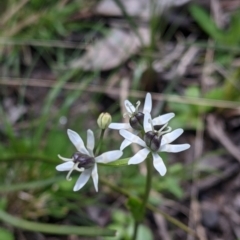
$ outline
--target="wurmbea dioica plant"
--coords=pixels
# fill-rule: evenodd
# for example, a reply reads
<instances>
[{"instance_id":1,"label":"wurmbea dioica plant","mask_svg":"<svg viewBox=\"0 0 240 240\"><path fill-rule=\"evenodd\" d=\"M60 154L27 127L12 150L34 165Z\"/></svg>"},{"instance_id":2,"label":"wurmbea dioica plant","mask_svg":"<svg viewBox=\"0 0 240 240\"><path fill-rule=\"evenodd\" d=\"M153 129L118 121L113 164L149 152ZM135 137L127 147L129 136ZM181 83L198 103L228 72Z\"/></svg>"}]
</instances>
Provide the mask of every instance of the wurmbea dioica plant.
<instances>
[{"instance_id":1,"label":"wurmbea dioica plant","mask_svg":"<svg viewBox=\"0 0 240 240\"><path fill-rule=\"evenodd\" d=\"M124 149L132 143L136 143L142 147L136 154L128 159L128 164L137 164L146 160L147 166L147 171L145 192L142 203L141 208L137 207L137 210L132 211L135 222L135 228L132 240L136 239L139 222L143 220L145 210L151 187L152 171L152 164L162 177L166 174L167 170L163 160L159 155L162 152L171 152L175 153L183 151L189 148L190 144L170 144L175 140L183 133L183 129L172 130L168 123L175 115L174 113L170 113L158 116L152 119L151 115L152 105L151 93L147 93L145 100L144 106L142 111L139 111L140 101L136 102L136 107L134 107L130 101L125 100L125 105L127 112L123 115L129 117L129 123L111 123L111 116L107 113L101 113L97 121L98 125L101 130L101 135L96 149L95 146L95 140L93 132L90 130L87 131L87 145L85 146L81 137L75 132L71 130L67 131L69 138L78 151L74 153L71 158L66 158L58 155L59 159L66 161L55 168L59 171L68 171L67 180L71 180L70 175L75 170L81 173L75 185L73 190L76 191L80 190L92 176L93 181L96 191L98 191L98 177L97 164L102 163L106 164L115 161L121 157ZM107 127L118 130L120 134L124 139L119 150L109 151L98 155L103 137L104 132Z\"/></svg>"}]
</instances>

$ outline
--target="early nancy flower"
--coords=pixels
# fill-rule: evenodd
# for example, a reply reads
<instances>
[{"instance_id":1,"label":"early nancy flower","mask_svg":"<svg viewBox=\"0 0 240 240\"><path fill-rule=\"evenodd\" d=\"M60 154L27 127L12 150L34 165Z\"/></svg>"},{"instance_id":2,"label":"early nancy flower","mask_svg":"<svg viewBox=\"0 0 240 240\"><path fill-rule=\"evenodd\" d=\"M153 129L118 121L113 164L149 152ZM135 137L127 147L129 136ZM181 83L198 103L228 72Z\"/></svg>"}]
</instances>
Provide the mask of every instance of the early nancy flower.
<instances>
[{"instance_id":1,"label":"early nancy flower","mask_svg":"<svg viewBox=\"0 0 240 240\"><path fill-rule=\"evenodd\" d=\"M150 113L152 109L152 98L150 93L147 93L145 99L144 107L143 108L143 112L139 111L140 102L139 100L136 104L136 108L130 101L126 100L125 101L125 107L127 111L124 115L124 117L128 116L129 118L129 123L110 123L109 128L118 130L125 129L131 130L135 130L135 133L137 133L142 130L143 130L143 126L144 116L146 114L150 114ZM167 114L161 115L157 117L152 120L152 124L155 126L161 126L165 124L172 119L175 115L174 113L169 113ZM122 150L132 143L126 139L125 139L121 145L120 149Z\"/></svg>"},{"instance_id":2,"label":"early nancy flower","mask_svg":"<svg viewBox=\"0 0 240 240\"><path fill-rule=\"evenodd\" d=\"M167 127L167 123L158 130L155 130L150 114L146 113L144 117L144 131L145 133L143 139L124 129L120 130L120 134L126 139L132 143L137 143L144 148L137 152L134 156L130 158L128 164L137 164L143 162L147 157L150 152L151 152L153 159L153 164L156 170L163 176L165 175L167 170L165 165L162 159L158 154L158 152L174 152L174 153L183 151L189 148L191 146L188 144L180 144L174 145L169 143L173 142L176 139L183 133L183 129L177 129L171 132L171 128Z\"/></svg>"},{"instance_id":3,"label":"early nancy flower","mask_svg":"<svg viewBox=\"0 0 240 240\"><path fill-rule=\"evenodd\" d=\"M97 163L106 163L111 162L116 160L122 156L122 151L118 150L110 151L104 153L98 156L94 156L93 149L94 151L95 141L94 135L91 130L87 130L87 146L85 147L82 139L79 134L69 129L67 131L69 138L75 147L76 147L77 151L71 158L66 158L59 155L57 156L62 160L66 162L61 164L55 168L59 171L69 171L67 175L67 180L71 180L70 176L74 169L75 170L81 172L81 174L78 179L75 185L73 190L76 191L80 190L84 186L91 176L92 176L93 181L96 191L98 191L98 178Z\"/></svg>"}]
</instances>

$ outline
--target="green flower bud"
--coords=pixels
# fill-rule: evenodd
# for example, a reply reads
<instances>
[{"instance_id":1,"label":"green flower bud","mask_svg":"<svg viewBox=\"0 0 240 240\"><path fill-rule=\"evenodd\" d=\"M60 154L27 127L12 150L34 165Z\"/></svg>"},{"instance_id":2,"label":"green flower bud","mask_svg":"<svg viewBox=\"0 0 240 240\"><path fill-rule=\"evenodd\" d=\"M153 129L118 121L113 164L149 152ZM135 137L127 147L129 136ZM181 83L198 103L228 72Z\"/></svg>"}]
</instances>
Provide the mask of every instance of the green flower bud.
<instances>
[{"instance_id":1,"label":"green flower bud","mask_svg":"<svg viewBox=\"0 0 240 240\"><path fill-rule=\"evenodd\" d=\"M97 125L98 123L99 128L104 130L104 129L108 128L108 127L110 124L112 120L112 118L110 114L106 112L107 113L101 113L99 116L97 120Z\"/></svg>"}]
</instances>

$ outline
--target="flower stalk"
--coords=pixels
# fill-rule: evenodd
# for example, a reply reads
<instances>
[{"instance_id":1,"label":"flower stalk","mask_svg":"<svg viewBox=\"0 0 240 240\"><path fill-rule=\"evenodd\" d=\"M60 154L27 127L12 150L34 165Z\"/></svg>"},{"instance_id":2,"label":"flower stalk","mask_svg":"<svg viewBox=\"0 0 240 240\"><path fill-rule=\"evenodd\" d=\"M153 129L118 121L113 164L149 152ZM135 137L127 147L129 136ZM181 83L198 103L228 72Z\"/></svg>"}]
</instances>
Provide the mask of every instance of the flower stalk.
<instances>
[{"instance_id":1,"label":"flower stalk","mask_svg":"<svg viewBox=\"0 0 240 240\"><path fill-rule=\"evenodd\" d=\"M149 156L146 160L147 174L146 179L145 190L141 207L141 211L142 217L141 215L142 220L141 221L144 219L146 210L149 197L151 189L152 181L153 165L152 160ZM137 234L140 221L136 220L135 221L134 227L134 231L133 235L132 240L136 240L137 238Z\"/></svg>"}]
</instances>

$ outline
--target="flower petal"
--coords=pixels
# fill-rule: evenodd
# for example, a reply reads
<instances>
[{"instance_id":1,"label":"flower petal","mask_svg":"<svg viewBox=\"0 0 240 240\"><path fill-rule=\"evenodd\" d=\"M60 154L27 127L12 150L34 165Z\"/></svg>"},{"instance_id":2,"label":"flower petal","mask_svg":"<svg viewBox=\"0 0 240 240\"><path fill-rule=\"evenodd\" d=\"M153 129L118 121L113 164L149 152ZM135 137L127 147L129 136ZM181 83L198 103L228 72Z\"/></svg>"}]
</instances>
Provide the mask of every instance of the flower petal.
<instances>
[{"instance_id":1,"label":"flower petal","mask_svg":"<svg viewBox=\"0 0 240 240\"><path fill-rule=\"evenodd\" d=\"M144 116L144 129L145 133L146 133L153 130L152 128L151 121L152 121L151 116L149 113L145 113Z\"/></svg>"},{"instance_id":2,"label":"flower petal","mask_svg":"<svg viewBox=\"0 0 240 240\"><path fill-rule=\"evenodd\" d=\"M144 141L139 137L128 131L123 129L124 130L121 130L119 131L120 135L121 135L128 140L134 143L136 143L143 147L146 147L146 145Z\"/></svg>"},{"instance_id":3,"label":"flower petal","mask_svg":"<svg viewBox=\"0 0 240 240\"><path fill-rule=\"evenodd\" d=\"M82 152L81 153L89 155L89 153L85 147L85 146L82 139L79 135L79 134L74 131L73 131L69 129L67 131L69 138L78 151Z\"/></svg>"},{"instance_id":4,"label":"flower petal","mask_svg":"<svg viewBox=\"0 0 240 240\"><path fill-rule=\"evenodd\" d=\"M93 155L93 151L95 144L95 140L94 135L92 131L93 130L88 129L87 132L87 148L91 156L95 156Z\"/></svg>"},{"instance_id":5,"label":"flower petal","mask_svg":"<svg viewBox=\"0 0 240 240\"><path fill-rule=\"evenodd\" d=\"M102 154L97 157L95 157L96 162L101 163L108 163L114 161L118 159L122 156L123 152L119 150L112 150L114 151L109 151Z\"/></svg>"},{"instance_id":6,"label":"flower petal","mask_svg":"<svg viewBox=\"0 0 240 240\"><path fill-rule=\"evenodd\" d=\"M161 115L157 117L152 120L154 126L157 125L163 125L165 124L172 119L175 115L174 113L166 113L168 114Z\"/></svg>"},{"instance_id":7,"label":"flower petal","mask_svg":"<svg viewBox=\"0 0 240 240\"><path fill-rule=\"evenodd\" d=\"M122 151L128 146L132 143L132 142L126 139L124 139L120 147L121 152Z\"/></svg>"},{"instance_id":8,"label":"flower petal","mask_svg":"<svg viewBox=\"0 0 240 240\"><path fill-rule=\"evenodd\" d=\"M150 150L146 148L142 148L144 149L139 150L134 156L129 159L128 164L128 165L133 164L137 164L142 162L146 159L148 154L149 154Z\"/></svg>"},{"instance_id":9,"label":"flower petal","mask_svg":"<svg viewBox=\"0 0 240 240\"><path fill-rule=\"evenodd\" d=\"M152 153L153 159L153 164L155 168L160 174L162 176L164 176L166 174L167 170L165 165L161 157L156 153Z\"/></svg>"},{"instance_id":10,"label":"flower petal","mask_svg":"<svg viewBox=\"0 0 240 240\"><path fill-rule=\"evenodd\" d=\"M137 110L136 109L133 105L129 100L125 100L124 102L126 110L128 111L126 112L133 113Z\"/></svg>"},{"instance_id":11,"label":"flower petal","mask_svg":"<svg viewBox=\"0 0 240 240\"><path fill-rule=\"evenodd\" d=\"M127 129L131 128L130 124L128 123L111 123L109 126L110 129L114 129L118 130L123 129Z\"/></svg>"},{"instance_id":12,"label":"flower petal","mask_svg":"<svg viewBox=\"0 0 240 240\"><path fill-rule=\"evenodd\" d=\"M164 146L160 147L160 151L163 152L171 152L175 153L183 151L191 147L190 146L189 144L179 144L175 145L171 144L165 144L167 145L162 145Z\"/></svg>"},{"instance_id":13,"label":"flower petal","mask_svg":"<svg viewBox=\"0 0 240 240\"><path fill-rule=\"evenodd\" d=\"M147 93L145 99L145 101L143 111L144 115L145 113L149 113L149 115L152 109L152 98L150 93Z\"/></svg>"},{"instance_id":14,"label":"flower petal","mask_svg":"<svg viewBox=\"0 0 240 240\"><path fill-rule=\"evenodd\" d=\"M94 165L91 175L93 180L93 181L96 192L98 192L98 177L97 164Z\"/></svg>"},{"instance_id":15,"label":"flower petal","mask_svg":"<svg viewBox=\"0 0 240 240\"><path fill-rule=\"evenodd\" d=\"M171 143L172 142L176 139L183 133L183 129L179 129L181 128L177 129L171 132L164 135L163 135L161 143L161 146L167 144Z\"/></svg>"},{"instance_id":16,"label":"flower petal","mask_svg":"<svg viewBox=\"0 0 240 240\"><path fill-rule=\"evenodd\" d=\"M86 169L86 170L82 172L77 181L74 187L73 191L77 191L79 190L86 184L90 177L91 176L92 168L88 169Z\"/></svg>"},{"instance_id":17,"label":"flower petal","mask_svg":"<svg viewBox=\"0 0 240 240\"><path fill-rule=\"evenodd\" d=\"M72 161L67 161L69 162L66 162L56 166L56 170L61 171L68 171L73 168L74 164Z\"/></svg>"}]
</instances>

